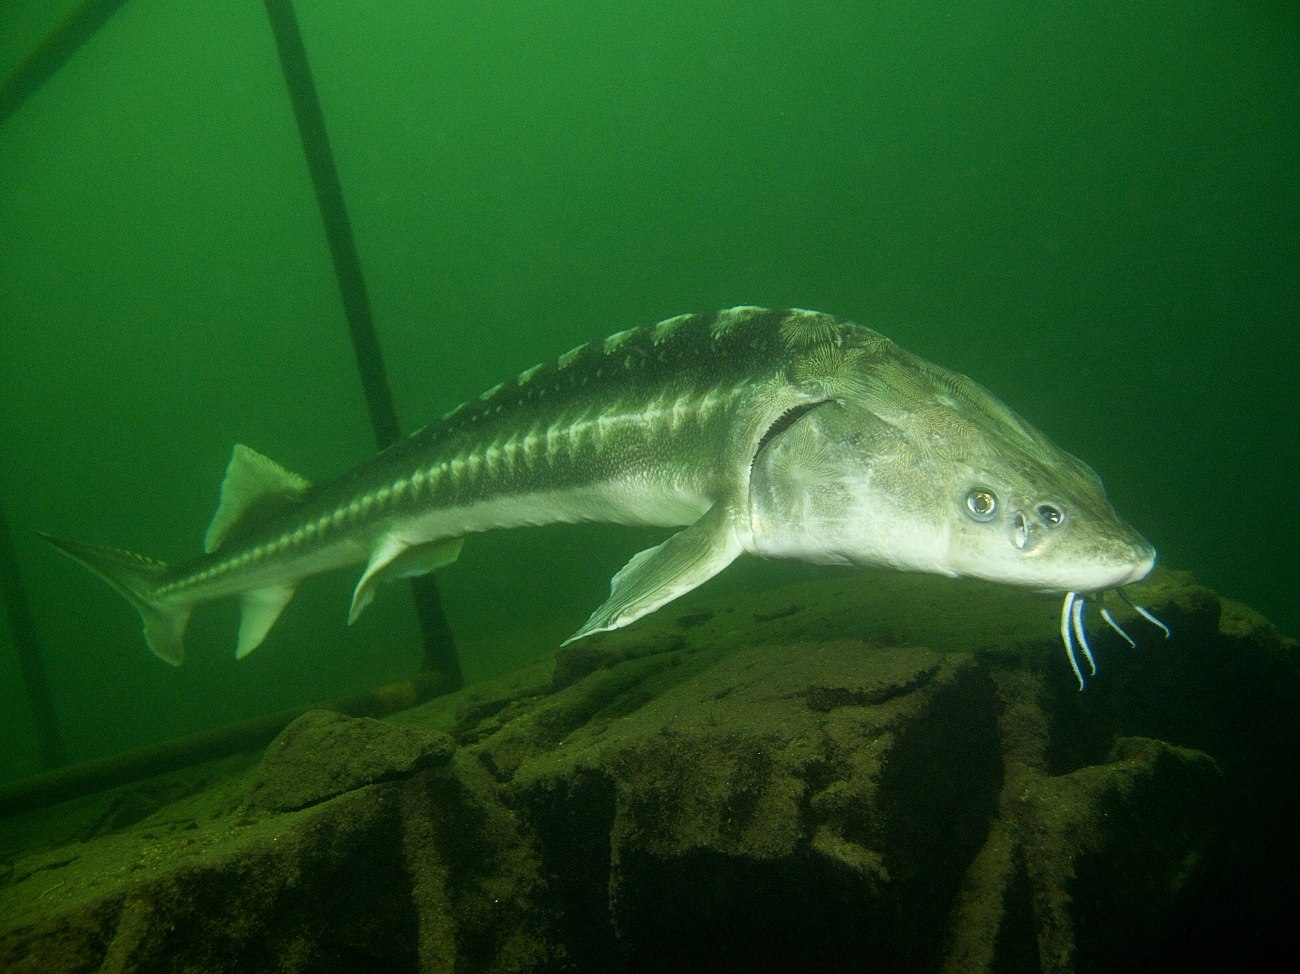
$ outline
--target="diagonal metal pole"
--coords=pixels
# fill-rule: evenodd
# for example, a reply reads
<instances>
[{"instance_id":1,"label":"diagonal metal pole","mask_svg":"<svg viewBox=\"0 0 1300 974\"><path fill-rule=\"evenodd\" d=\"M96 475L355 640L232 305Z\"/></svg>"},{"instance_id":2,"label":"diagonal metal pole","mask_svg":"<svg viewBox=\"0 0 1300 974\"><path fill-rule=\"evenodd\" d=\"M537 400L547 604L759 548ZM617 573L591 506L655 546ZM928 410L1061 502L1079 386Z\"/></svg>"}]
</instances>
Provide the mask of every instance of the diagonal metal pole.
<instances>
[{"instance_id":1,"label":"diagonal metal pole","mask_svg":"<svg viewBox=\"0 0 1300 974\"><path fill-rule=\"evenodd\" d=\"M68 12L58 26L19 65L11 75L0 82L0 125L14 113L87 42L126 0L86 0Z\"/></svg>"},{"instance_id":2,"label":"diagonal metal pole","mask_svg":"<svg viewBox=\"0 0 1300 974\"><path fill-rule=\"evenodd\" d=\"M400 439L401 431L388 382L365 283L320 102L291 0L264 0L269 17L334 266L376 440L381 449ZM448 682L448 691L464 685L453 634L442 610L439 592L431 575L411 580L423 639L424 669L441 673Z\"/></svg>"}]
</instances>

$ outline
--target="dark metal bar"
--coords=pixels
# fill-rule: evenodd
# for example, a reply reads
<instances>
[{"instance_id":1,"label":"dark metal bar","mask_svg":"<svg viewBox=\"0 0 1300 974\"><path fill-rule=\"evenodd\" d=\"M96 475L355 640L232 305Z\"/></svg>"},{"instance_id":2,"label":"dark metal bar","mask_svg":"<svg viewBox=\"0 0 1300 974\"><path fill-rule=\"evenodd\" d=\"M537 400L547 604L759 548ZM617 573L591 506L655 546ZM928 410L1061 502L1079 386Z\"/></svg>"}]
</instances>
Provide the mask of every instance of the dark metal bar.
<instances>
[{"instance_id":1,"label":"dark metal bar","mask_svg":"<svg viewBox=\"0 0 1300 974\"><path fill-rule=\"evenodd\" d=\"M0 505L0 598L7 616L36 733L38 754L43 768L52 769L66 764L65 748L45 673L43 656L4 510ZM69 12L55 29L19 65L0 85L0 126L21 108L107 21L126 0L87 0Z\"/></svg>"},{"instance_id":2,"label":"dark metal bar","mask_svg":"<svg viewBox=\"0 0 1300 974\"><path fill-rule=\"evenodd\" d=\"M401 437L400 427L388 384L364 278L320 102L291 0L265 0L286 82L322 219L378 445L382 449Z\"/></svg>"},{"instance_id":3,"label":"dark metal bar","mask_svg":"<svg viewBox=\"0 0 1300 974\"><path fill-rule=\"evenodd\" d=\"M264 0L268 14L331 253L376 439L381 449L400 439L401 431L388 382L366 287L320 102L291 0ZM432 576L413 579L412 588L422 632L424 656L423 667L446 675L454 690L464 684L452 630L442 610L440 596Z\"/></svg>"},{"instance_id":4,"label":"dark metal bar","mask_svg":"<svg viewBox=\"0 0 1300 974\"><path fill-rule=\"evenodd\" d=\"M31 812L62 801L105 790L200 763L264 747L294 719L311 709L329 709L351 716L382 717L415 706L452 689L443 673L430 672L353 697L257 718L242 723L201 732L191 736L61 768L0 785L0 818Z\"/></svg>"},{"instance_id":5,"label":"dark metal bar","mask_svg":"<svg viewBox=\"0 0 1300 974\"><path fill-rule=\"evenodd\" d=\"M0 125L14 113L81 48L126 0L88 0L72 10L35 50L30 53L13 73L0 84Z\"/></svg>"},{"instance_id":6,"label":"dark metal bar","mask_svg":"<svg viewBox=\"0 0 1300 974\"><path fill-rule=\"evenodd\" d=\"M36 730L38 751L42 765L46 770L66 764L65 749L45 674L43 656L4 510L0 505L0 598L3 602Z\"/></svg>"}]
</instances>

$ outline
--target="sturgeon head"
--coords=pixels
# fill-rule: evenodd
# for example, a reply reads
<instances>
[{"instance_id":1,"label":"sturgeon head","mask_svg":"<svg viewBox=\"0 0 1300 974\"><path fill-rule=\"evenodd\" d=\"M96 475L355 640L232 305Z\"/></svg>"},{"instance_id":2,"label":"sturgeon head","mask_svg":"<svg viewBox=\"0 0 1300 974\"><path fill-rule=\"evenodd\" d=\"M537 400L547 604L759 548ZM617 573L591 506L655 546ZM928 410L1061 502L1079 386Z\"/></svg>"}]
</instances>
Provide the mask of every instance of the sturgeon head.
<instances>
[{"instance_id":1,"label":"sturgeon head","mask_svg":"<svg viewBox=\"0 0 1300 974\"><path fill-rule=\"evenodd\" d=\"M754 552L764 556L972 577L1040 591L1065 593L1061 633L1077 675L1076 642L1092 663L1081 619L1083 595L1121 588L1146 576L1155 564L1155 550L1110 505L1099 477L971 379L914 356L877 333L859 328L840 332L838 340L812 343L792 361L792 377L809 395L809 403L791 411L757 451L750 480L749 512Z\"/></svg>"}]
</instances>

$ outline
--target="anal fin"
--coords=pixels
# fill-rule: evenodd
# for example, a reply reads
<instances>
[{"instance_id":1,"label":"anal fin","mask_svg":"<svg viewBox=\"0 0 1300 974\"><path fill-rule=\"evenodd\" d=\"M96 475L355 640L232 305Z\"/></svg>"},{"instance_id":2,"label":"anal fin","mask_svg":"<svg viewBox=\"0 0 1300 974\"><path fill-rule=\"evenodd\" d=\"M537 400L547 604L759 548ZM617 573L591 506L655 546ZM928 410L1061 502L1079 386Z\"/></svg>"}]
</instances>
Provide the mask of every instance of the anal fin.
<instances>
[{"instance_id":1,"label":"anal fin","mask_svg":"<svg viewBox=\"0 0 1300 974\"><path fill-rule=\"evenodd\" d=\"M244 591L241 596L241 616L236 653L236 659L242 659L259 646L295 592L295 588L284 586L271 586Z\"/></svg>"},{"instance_id":2,"label":"anal fin","mask_svg":"<svg viewBox=\"0 0 1300 974\"><path fill-rule=\"evenodd\" d=\"M694 523L659 545L636 554L611 580L611 595L591 616L581 628L565 641L565 645L593 633L621 628L704 583L730 564L743 550L733 530L728 506L719 502Z\"/></svg>"}]
</instances>

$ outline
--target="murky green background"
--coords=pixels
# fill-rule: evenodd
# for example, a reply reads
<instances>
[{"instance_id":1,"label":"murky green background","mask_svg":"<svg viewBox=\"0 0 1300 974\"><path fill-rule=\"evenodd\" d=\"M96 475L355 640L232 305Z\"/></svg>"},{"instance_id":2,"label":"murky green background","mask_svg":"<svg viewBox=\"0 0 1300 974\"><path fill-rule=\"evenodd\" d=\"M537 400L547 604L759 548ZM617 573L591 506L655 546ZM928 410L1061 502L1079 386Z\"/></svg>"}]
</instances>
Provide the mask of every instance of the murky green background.
<instances>
[{"instance_id":1,"label":"murky green background","mask_svg":"<svg viewBox=\"0 0 1300 974\"><path fill-rule=\"evenodd\" d=\"M588 339L678 313L746 303L819 308L875 326L915 351L976 378L1101 472L1118 507L1160 547L1163 564L1187 570L1296 633L1297 321L1300 256L1297 7L1281 4L638 2L299 2L299 7L403 420L411 430L503 377ZM376 684L409 673L418 657L408 595L388 589L355 628L343 627L353 577L332 577L304 586L265 646L236 665L234 604L203 610L191 625L186 666L171 669L144 649L136 615L109 589L37 540L33 528L173 559L197 552L232 442L244 441L307 476L331 476L373 449L322 232L263 6L253 0L133 0L0 130L0 493L14 528L71 757L84 758ZM471 679L549 651L603 599L608 577L653 534L582 526L475 539L440 580ZM0 778L37 770L32 733L6 629L0 628ZM0 73L8 74L69 4L0 5Z\"/></svg>"}]
</instances>

